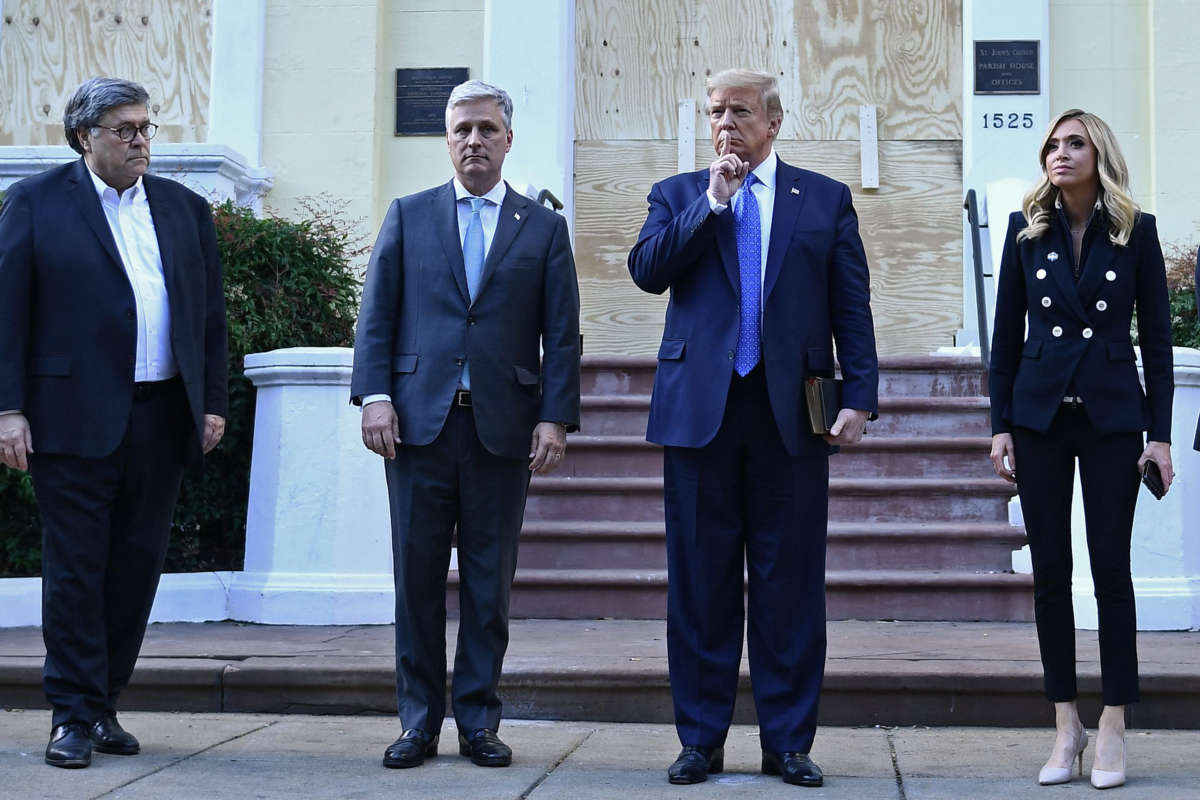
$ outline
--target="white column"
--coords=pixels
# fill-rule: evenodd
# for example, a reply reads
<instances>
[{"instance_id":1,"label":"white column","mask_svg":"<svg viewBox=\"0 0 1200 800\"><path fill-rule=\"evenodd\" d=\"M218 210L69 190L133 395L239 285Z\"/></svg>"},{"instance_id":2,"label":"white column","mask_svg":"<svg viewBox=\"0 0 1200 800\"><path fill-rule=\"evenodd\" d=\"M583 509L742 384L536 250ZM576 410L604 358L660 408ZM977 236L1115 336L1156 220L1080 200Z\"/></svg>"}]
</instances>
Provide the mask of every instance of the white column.
<instances>
[{"instance_id":1,"label":"white column","mask_svg":"<svg viewBox=\"0 0 1200 800\"><path fill-rule=\"evenodd\" d=\"M1131 561L1139 630L1182 630L1200 627L1200 457L1200 453L1191 448L1200 409L1200 351L1189 348L1175 348L1175 389L1172 423L1172 458L1177 477L1173 486L1163 500L1156 500L1143 486L1138 497L1132 540ZM1097 629L1097 612L1088 560L1082 497L1077 474L1072 510L1072 546L1074 558L1073 597L1076 626L1083 629Z\"/></svg>"},{"instance_id":2,"label":"white column","mask_svg":"<svg viewBox=\"0 0 1200 800\"><path fill-rule=\"evenodd\" d=\"M238 153L256 180L251 190L238 196L237 202L261 211L261 196L272 187L270 175L262 166L263 98L266 14L266 0L213 0L212 60L207 142L222 145Z\"/></svg>"},{"instance_id":3,"label":"white column","mask_svg":"<svg viewBox=\"0 0 1200 800\"><path fill-rule=\"evenodd\" d=\"M258 389L251 472L244 572L235 573L228 602L231 619L280 624L339 624L386 623L395 619L388 501L382 459L363 448L360 431L360 410L348 403L352 353L349 348L291 348L247 355L245 373Z\"/></svg>"},{"instance_id":4,"label":"white column","mask_svg":"<svg viewBox=\"0 0 1200 800\"><path fill-rule=\"evenodd\" d=\"M963 196L968 189L975 189L982 208L988 184L1010 178L1024 179L1031 186L1038 175L1037 150L1049 118L1049 0L963 0ZM975 42L1011 40L1040 41L1039 95L975 95ZM979 345L979 338L970 229L964 213L963 306L963 328L956 338L956 345ZM985 220L990 226L999 226L1000 242L1007 224L1006 211L1018 209L987 208ZM999 252L991 253L989 234L985 229L982 233L985 272L999 259ZM994 125L996 114L1001 114L1001 127ZM989 286L984 294L990 299L994 293ZM1016 128L1007 126L1015 118Z\"/></svg>"},{"instance_id":5,"label":"white column","mask_svg":"<svg viewBox=\"0 0 1200 800\"><path fill-rule=\"evenodd\" d=\"M530 183L538 189L549 188L564 204L563 213L573 231L573 174L575 87L575 3L570 0L485 0L484 79L512 95L514 106L513 124L514 142L503 169L505 179L521 191Z\"/></svg>"}]
</instances>

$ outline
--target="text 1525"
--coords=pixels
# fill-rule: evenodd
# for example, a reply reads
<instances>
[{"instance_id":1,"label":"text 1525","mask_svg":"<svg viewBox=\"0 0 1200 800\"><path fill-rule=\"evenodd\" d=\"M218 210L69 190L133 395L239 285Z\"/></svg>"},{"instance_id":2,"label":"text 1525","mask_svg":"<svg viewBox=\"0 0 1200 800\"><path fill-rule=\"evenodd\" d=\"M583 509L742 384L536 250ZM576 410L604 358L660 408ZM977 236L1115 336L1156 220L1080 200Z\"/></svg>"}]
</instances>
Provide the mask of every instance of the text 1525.
<instances>
[{"instance_id":1,"label":"text 1525","mask_svg":"<svg viewBox=\"0 0 1200 800\"><path fill-rule=\"evenodd\" d=\"M1018 114L1013 112L1007 113L997 113L983 114L983 129L1031 129L1034 124L1033 113Z\"/></svg>"}]
</instances>

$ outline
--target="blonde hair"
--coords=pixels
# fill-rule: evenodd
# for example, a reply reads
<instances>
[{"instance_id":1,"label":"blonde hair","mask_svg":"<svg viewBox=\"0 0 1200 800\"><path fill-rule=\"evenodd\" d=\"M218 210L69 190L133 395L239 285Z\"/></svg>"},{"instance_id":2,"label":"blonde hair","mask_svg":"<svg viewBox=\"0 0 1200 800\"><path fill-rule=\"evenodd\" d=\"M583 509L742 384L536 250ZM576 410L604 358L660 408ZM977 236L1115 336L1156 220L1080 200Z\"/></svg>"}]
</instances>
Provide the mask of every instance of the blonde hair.
<instances>
[{"instance_id":1,"label":"blonde hair","mask_svg":"<svg viewBox=\"0 0 1200 800\"><path fill-rule=\"evenodd\" d=\"M706 79L706 97L711 97L712 92L717 89L749 88L759 91L762 104L768 119L781 119L783 115L782 103L780 98L778 82L775 76L766 72L743 68L726 69Z\"/></svg>"},{"instance_id":2,"label":"blonde hair","mask_svg":"<svg viewBox=\"0 0 1200 800\"><path fill-rule=\"evenodd\" d=\"M1048 230L1060 191L1050 181L1045 164L1050 139L1060 124L1067 119L1078 119L1087 131L1096 150L1096 170L1099 180L1098 199L1106 213L1110 224L1109 240L1118 247L1127 245L1139 211L1130 194L1128 170L1115 136L1109 126L1099 116L1077 109L1068 109L1053 119L1047 129L1039 149L1041 178L1023 199L1022 209L1028 225L1018 234L1018 241L1038 238Z\"/></svg>"}]
</instances>

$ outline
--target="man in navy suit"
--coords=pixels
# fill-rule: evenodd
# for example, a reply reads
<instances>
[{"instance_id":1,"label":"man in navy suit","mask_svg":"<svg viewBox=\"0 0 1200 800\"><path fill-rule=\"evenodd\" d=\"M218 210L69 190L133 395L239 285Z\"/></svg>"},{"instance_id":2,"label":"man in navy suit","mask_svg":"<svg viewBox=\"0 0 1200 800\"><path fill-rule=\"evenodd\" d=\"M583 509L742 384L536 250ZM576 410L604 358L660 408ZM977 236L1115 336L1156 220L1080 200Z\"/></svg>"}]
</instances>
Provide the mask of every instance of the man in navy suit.
<instances>
[{"instance_id":1,"label":"man in navy suit","mask_svg":"<svg viewBox=\"0 0 1200 800\"><path fill-rule=\"evenodd\" d=\"M744 563L749 575L749 657L763 752L762 770L797 785L820 786L823 774L808 756L814 738L825 651L824 569L828 494L828 456L836 445L858 442L869 416L877 411L877 368L866 258L847 186L780 161L772 148L783 118L777 83L770 74L740 69L719 73L708 80L708 112L716 158L708 169L674 176L653 186L649 196L649 214L627 263L635 284L651 293L670 291L646 438L664 446L665 508L669 574L667 643L677 731L684 749L667 773L671 783L694 784L723 769L723 747L735 700L743 635ZM810 434L804 398L805 377L834 375L834 340L844 380L842 408L828 436Z\"/></svg>"},{"instance_id":2,"label":"man in navy suit","mask_svg":"<svg viewBox=\"0 0 1200 800\"><path fill-rule=\"evenodd\" d=\"M0 211L0 295L5 306L0 328L0 461L12 469L30 470L42 520L43 574L44 691L53 708L52 732L44 760L58 767L88 767L94 751L132 756L140 743L116 722L116 702L133 672L166 554L171 520L185 461L197 461L221 439L227 410L226 316L216 235L208 202L177 182L146 174L150 161L149 142L158 128L149 118L145 88L129 81L95 77L76 89L63 114L67 142L82 158L13 184Z\"/></svg>"},{"instance_id":3,"label":"man in navy suit","mask_svg":"<svg viewBox=\"0 0 1200 800\"><path fill-rule=\"evenodd\" d=\"M384 752L385 767L414 767L436 754L445 708L445 593L452 534L456 532L460 581L459 628L452 691L460 753L481 766L508 766L512 752L497 735L502 710L497 688L508 637L508 605L530 473L554 469L564 456L566 432L579 424L580 356L578 287L565 219L507 187L500 170L512 142L512 101L502 89L470 80L452 90L446 109L447 144L456 176L446 184L392 201L383 223L368 268L355 345L351 400L363 404L362 435L366 447L383 457L390 499L396 596L396 667L398 710L405 730Z\"/></svg>"}]
</instances>

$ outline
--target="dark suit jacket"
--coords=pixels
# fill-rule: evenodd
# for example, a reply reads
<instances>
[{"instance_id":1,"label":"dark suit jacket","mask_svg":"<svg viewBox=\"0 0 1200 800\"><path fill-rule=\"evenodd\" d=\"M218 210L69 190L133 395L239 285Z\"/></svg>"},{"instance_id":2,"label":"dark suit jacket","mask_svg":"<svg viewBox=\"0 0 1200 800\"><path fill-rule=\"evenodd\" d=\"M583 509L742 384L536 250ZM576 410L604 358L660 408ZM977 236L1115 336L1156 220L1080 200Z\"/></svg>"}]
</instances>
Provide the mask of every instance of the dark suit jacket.
<instances>
[{"instance_id":1,"label":"dark suit jacket","mask_svg":"<svg viewBox=\"0 0 1200 800\"><path fill-rule=\"evenodd\" d=\"M835 338L844 382L843 407L877 412L878 369L869 294L868 267L848 186L821 175L778 161L775 196L763 291L762 353L771 405L785 447L794 455L818 441L808 430L803 387L807 375L832 376L834 369L833 343ZM708 170L677 175L655 185L648 196L649 214L627 262L637 286L653 294L671 290L652 398L647 439L665 445L699 448L712 440L722 421L739 330L740 283L732 209L718 215L711 213L707 198Z\"/></svg>"},{"instance_id":2,"label":"dark suit jacket","mask_svg":"<svg viewBox=\"0 0 1200 800\"><path fill-rule=\"evenodd\" d=\"M1174 382L1169 307L1164 264L1153 215L1140 213L1127 246L1118 248L1108 240L1106 217L1099 212L1085 235L1082 272L1078 285L1073 278L1070 236L1063 218L1055 218L1042 237L1017 242L1017 234L1027 225L1022 211L1011 214L998 283L989 379L993 433L1009 432L1014 425L1047 432L1070 387L1084 400L1083 406L1092 425L1101 433L1148 431L1148 440L1170 442ZM1135 305L1146 389L1140 384L1129 330Z\"/></svg>"},{"instance_id":3,"label":"dark suit jacket","mask_svg":"<svg viewBox=\"0 0 1200 800\"><path fill-rule=\"evenodd\" d=\"M132 405L136 335L135 297L83 158L17 182L7 191L0 214L0 294L5 312L0 320L0 410L21 409L29 420L35 452L96 458L112 452L124 436ZM143 179L159 245L169 301L172 351L184 382L195 431L188 456L199 457L204 414L227 415L227 331L221 270L211 212L206 200L175 181L146 174Z\"/></svg>"},{"instance_id":4,"label":"dark suit jacket","mask_svg":"<svg viewBox=\"0 0 1200 800\"><path fill-rule=\"evenodd\" d=\"M577 281L565 219L508 188L474 303L469 299L452 182L392 201L370 258L356 336L351 396L355 403L370 394L389 394L397 410L403 443L423 446L435 440L447 418L464 359L469 359L474 416L479 439L492 454L524 459L528 456L532 429L538 421L560 422L573 431L579 424L580 365L579 304Z\"/></svg>"}]
</instances>

